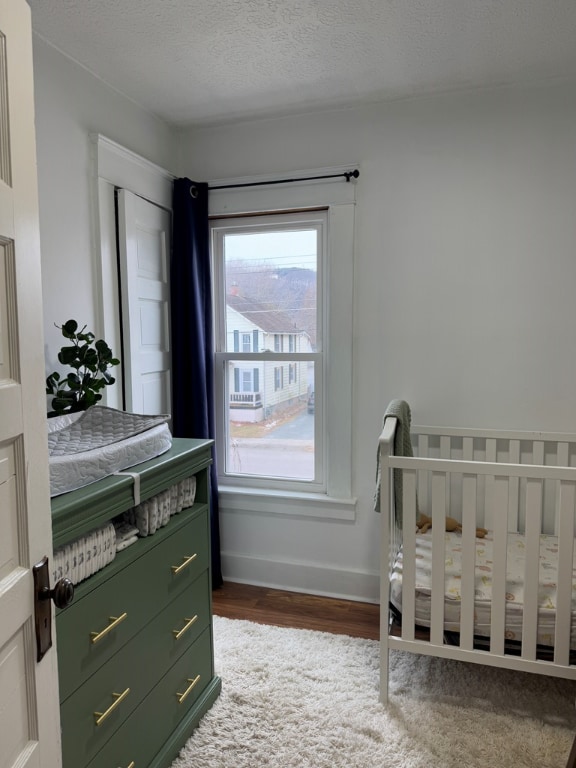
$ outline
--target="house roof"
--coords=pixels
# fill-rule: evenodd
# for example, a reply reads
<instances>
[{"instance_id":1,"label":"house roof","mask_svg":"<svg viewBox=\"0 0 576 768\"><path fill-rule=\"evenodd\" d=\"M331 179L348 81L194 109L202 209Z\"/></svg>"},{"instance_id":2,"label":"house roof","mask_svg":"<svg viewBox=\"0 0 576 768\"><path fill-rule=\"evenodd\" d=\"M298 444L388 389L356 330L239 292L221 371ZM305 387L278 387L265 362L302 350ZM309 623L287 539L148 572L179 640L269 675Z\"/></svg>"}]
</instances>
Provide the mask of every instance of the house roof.
<instances>
[{"instance_id":1,"label":"house roof","mask_svg":"<svg viewBox=\"0 0 576 768\"><path fill-rule=\"evenodd\" d=\"M267 333L298 333L302 331L295 324L288 314L269 305L254 301L239 295L229 294L227 297L227 305L231 308L244 316L252 323Z\"/></svg>"}]
</instances>

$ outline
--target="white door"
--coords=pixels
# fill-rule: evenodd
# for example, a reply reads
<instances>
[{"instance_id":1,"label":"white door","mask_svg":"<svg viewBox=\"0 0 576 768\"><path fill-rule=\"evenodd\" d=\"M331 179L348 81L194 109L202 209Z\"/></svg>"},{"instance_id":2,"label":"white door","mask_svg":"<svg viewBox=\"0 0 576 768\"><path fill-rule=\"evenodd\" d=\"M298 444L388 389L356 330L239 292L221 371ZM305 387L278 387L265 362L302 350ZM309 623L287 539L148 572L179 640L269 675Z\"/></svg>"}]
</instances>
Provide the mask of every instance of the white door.
<instances>
[{"instance_id":1,"label":"white door","mask_svg":"<svg viewBox=\"0 0 576 768\"><path fill-rule=\"evenodd\" d=\"M118 190L119 241L123 355L126 408L130 412L150 414L171 413L170 295L169 284L171 213L125 190Z\"/></svg>"},{"instance_id":2,"label":"white door","mask_svg":"<svg viewBox=\"0 0 576 768\"><path fill-rule=\"evenodd\" d=\"M57 669L55 644L38 663L36 649L32 565L52 553L44 383L44 362L33 94L32 51L30 9L25 0L0 0L0 764L1 768L54 768L61 764Z\"/></svg>"}]
</instances>

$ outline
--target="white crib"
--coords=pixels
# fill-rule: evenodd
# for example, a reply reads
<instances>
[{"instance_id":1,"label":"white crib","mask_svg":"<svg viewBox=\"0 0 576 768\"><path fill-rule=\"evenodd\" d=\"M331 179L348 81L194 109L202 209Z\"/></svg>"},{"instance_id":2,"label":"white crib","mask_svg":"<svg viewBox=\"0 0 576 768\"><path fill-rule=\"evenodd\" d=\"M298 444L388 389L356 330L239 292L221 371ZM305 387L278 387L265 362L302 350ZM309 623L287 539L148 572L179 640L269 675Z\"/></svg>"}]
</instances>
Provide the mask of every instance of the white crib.
<instances>
[{"instance_id":1,"label":"white crib","mask_svg":"<svg viewBox=\"0 0 576 768\"><path fill-rule=\"evenodd\" d=\"M576 486L576 434L414 427L411 432L414 457L395 456L393 449L397 418L387 417L379 441L381 530L381 701L387 702L389 650L396 649L566 678L576 679L576 603L573 599ZM402 469L402 525L397 521L393 473ZM432 528L425 537L415 531L420 511L432 518ZM520 579L512 576L512 546L521 552ZM446 534L447 515L461 522L462 533ZM430 580L422 586L422 560L430 556ZM392 621L391 601L400 609L401 630ZM490 529L486 541L476 538L476 526ZM483 600L484 629L479 631L481 608L479 594ZM516 614L516 624L512 632L508 624ZM519 608L512 581L521 596ZM450 572L458 558L458 573ZM490 596L486 607L486 590Z\"/></svg>"}]
</instances>

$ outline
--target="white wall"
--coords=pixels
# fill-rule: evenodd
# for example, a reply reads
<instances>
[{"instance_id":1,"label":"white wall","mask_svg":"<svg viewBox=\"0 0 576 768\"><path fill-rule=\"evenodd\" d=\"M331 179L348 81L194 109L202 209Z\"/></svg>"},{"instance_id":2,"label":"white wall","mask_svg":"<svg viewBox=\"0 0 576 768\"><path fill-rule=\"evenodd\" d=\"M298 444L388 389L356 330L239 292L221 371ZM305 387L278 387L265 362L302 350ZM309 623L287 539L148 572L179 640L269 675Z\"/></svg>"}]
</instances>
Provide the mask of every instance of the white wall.
<instances>
[{"instance_id":1,"label":"white wall","mask_svg":"<svg viewBox=\"0 0 576 768\"><path fill-rule=\"evenodd\" d=\"M576 431L576 105L571 88L544 87L442 96L330 113L207 128L181 133L179 173L197 179L217 179L331 166L357 159L361 172L357 193L357 237L355 263L354 474L358 508L356 523L299 519L272 514L222 511L222 541L226 576L302 589L376 598L378 562L378 520L372 509L376 446L382 414L389 399L401 396L411 404L415 423Z\"/></svg>"},{"instance_id":2,"label":"white wall","mask_svg":"<svg viewBox=\"0 0 576 768\"><path fill-rule=\"evenodd\" d=\"M402 396L411 403L415 423L491 426L576 431L576 355L573 350L576 321L576 103L571 89L551 87L430 98L337 112L209 128L181 133L179 159L172 154L177 136L170 128L109 88L36 38L34 44L40 213L47 369L52 370L63 339L53 325L74 316L99 332L98 266L89 133L99 132L178 175L209 179L292 171L358 161L361 172L357 192L357 241L355 265L354 479L359 511L354 522L302 518L265 512L221 511L225 575L291 588L377 599L378 519L372 509L376 445L382 413L389 399Z\"/></svg>"},{"instance_id":3,"label":"white wall","mask_svg":"<svg viewBox=\"0 0 576 768\"><path fill-rule=\"evenodd\" d=\"M94 197L96 190L93 174L91 133L100 133L169 170L173 168L174 135L168 126L107 86L38 38L34 37L34 64L41 248L47 372L59 367L56 356L64 340L54 325L73 317L98 334L103 332L100 308L96 232L97 221Z\"/></svg>"}]
</instances>

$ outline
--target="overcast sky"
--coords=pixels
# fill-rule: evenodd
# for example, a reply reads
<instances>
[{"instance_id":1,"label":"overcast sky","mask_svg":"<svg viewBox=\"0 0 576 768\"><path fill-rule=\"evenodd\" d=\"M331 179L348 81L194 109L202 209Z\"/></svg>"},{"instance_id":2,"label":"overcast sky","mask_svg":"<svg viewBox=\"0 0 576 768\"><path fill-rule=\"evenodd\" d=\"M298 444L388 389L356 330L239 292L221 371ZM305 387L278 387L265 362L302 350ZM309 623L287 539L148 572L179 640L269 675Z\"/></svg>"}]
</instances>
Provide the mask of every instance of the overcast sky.
<instances>
[{"instance_id":1,"label":"overcast sky","mask_svg":"<svg viewBox=\"0 0 576 768\"><path fill-rule=\"evenodd\" d=\"M268 232L225 235L225 254L226 260L252 260L256 262L266 262L271 265L285 268L294 267L305 268L317 271L316 250L317 234L315 229L290 232Z\"/></svg>"}]
</instances>

